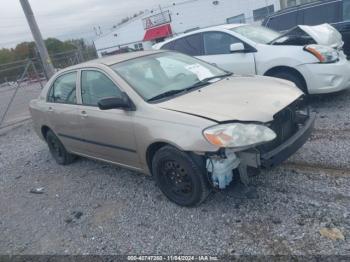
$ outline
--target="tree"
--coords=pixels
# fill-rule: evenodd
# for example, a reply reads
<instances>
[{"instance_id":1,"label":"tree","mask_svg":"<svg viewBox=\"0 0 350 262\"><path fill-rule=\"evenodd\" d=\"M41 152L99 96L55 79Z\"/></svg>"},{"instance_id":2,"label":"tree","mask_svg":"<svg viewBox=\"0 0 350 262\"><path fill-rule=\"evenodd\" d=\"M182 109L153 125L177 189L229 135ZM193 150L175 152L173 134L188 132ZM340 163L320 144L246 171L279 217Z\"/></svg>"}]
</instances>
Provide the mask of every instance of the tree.
<instances>
[{"instance_id":1,"label":"tree","mask_svg":"<svg viewBox=\"0 0 350 262\"><path fill-rule=\"evenodd\" d=\"M22 62L18 63L19 60L33 59L37 68L41 68L41 64L38 58L36 47L34 42L23 42L18 44L15 48L4 48L0 49L0 83L7 80L10 81L16 81L18 77L23 71L24 63ZM64 41L54 38L49 38L44 41L55 66L61 68L71 65L72 63L71 56L75 59L78 52L80 58L85 60L95 58L96 54L95 48L91 45L86 44L85 39L73 39ZM9 65L2 65L14 62L16 62L15 64Z\"/></svg>"},{"instance_id":2,"label":"tree","mask_svg":"<svg viewBox=\"0 0 350 262\"><path fill-rule=\"evenodd\" d=\"M15 60L14 55L13 49L6 49L4 48L0 50L0 58L1 64L6 63L7 63L11 62Z\"/></svg>"}]
</instances>

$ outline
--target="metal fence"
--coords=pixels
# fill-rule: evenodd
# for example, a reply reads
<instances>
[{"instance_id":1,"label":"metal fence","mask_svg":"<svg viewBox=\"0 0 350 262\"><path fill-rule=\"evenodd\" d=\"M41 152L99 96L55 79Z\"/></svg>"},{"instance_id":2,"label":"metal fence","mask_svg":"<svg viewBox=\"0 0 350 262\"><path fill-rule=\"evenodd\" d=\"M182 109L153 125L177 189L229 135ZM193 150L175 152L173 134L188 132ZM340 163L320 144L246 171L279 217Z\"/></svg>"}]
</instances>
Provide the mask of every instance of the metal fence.
<instances>
[{"instance_id":1,"label":"metal fence","mask_svg":"<svg viewBox=\"0 0 350 262\"><path fill-rule=\"evenodd\" d=\"M10 63L0 64L0 129L4 128L29 119L30 117L28 107L31 100L38 97L47 80L43 67L39 58L30 58L32 59L21 60ZM95 52L87 51L74 50L72 51L51 54L51 57L53 64L57 70L86 61L96 58Z\"/></svg>"},{"instance_id":2,"label":"metal fence","mask_svg":"<svg viewBox=\"0 0 350 262\"><path fill-rule=\"evenodd\" d=\"M38 96L46 81L46 79L41 69L39 69L34 60L19 61L12 64L0 65L0 72L1 76L4 76L0 85L0 128L6 127L15 123L23 121L29 118L28 104L30 100Z\"/></svg>"}]
</instances>

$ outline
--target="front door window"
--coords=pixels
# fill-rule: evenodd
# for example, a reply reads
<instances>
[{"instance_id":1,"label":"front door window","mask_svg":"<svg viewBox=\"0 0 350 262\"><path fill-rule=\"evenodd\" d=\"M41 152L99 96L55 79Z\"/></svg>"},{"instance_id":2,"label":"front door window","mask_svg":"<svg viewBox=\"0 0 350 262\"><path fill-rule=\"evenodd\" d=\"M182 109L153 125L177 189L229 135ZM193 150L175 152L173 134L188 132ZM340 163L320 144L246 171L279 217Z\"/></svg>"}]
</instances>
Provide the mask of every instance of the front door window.
<instances>
[{"instance_id":1,"label":"front door window","mask_svg":"<svg viewBox=\"0 0 350 262\"><path fill-rule=\"evenodd\" d=\"M83 105L97 106L100 99L111 97L121 97L121 92L119 88L115 85L113 81L104 74L98 71L90 70L87 71L83 70L81 78L81 89L82 101Z\"/></svg>"},{"instance_id":2,"label":"front door window","mask_svg":"<svg viewBox=\"0 0 350 262\"><path fill-rule=\"evenodd\" d=\"M241 41L234 37L226 33L218 32L206 32L208 33L204 33L204 44L205 54L208 55L229 54L230 54L230 45L234 43L240 43Z\"/></svg>"}]
</instances>

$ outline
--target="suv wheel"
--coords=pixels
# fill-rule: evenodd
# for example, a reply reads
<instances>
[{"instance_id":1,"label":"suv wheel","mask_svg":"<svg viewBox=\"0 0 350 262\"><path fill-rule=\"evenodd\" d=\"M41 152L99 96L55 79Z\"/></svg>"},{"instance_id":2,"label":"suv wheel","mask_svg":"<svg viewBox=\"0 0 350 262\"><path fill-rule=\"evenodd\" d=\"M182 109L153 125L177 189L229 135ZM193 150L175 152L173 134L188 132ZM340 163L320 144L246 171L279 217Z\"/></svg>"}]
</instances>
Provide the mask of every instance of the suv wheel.
<instances>
[{"instance_id":1,"label":"suv wheel","mask_svg":"<svg viewBox=\"0 0 350 262\"><path fill-rule=\"evenodd\" d=\"M60 140L59 139L51 130L49 130L46 135L46 140L51 154L57 163L61 165L67 165L73 162L75 158L75 156L67 152L67 151Z\"/></svg>"},{"instance_id":2,"label":"suv wheel","mask_svg":"<svg viewBox=\"0 0 350 262\"><path fill-rule=\"evenodd\" d=\"M188 154L170 146L166 146L157 151L152 161L152 171L157 184L163 193L172 201L181 206L193 206L198 205L205 200L211 191L205 169L195 162Z\"/></svg>"}]
</instances>

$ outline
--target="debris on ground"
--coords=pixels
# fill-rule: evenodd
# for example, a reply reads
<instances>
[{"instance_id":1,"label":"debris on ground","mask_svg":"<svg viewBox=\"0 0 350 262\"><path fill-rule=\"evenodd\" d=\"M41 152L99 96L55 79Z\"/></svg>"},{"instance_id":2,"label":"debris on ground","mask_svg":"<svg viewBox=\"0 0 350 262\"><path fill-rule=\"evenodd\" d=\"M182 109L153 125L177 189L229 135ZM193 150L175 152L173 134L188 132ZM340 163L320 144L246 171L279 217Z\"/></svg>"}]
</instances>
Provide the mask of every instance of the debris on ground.
<instances>
[{"instance_id":1,"label":"debris on ground","mask_svg":"<svg viewBox=\"0 0 350 262\"><path fill-rule=\"evenodd\" d=\"M81 211L73 211L72 214L76 219L80 219L83 214Z\"/></svg>"},{"instance_id":2,"label":"debris on ground","mask_svg":"<svg viewBox=\"0 0 350 262\"><path fill-rule=\"evenodd\" d=\"M342 232L337 228L321 228L319 232L323 236L333 240L344 240L345 238Z\"/></svg>"},{"instance_id":3,"label":"debris on ground","mask_svg":"<svg viewBox=\"0 0 350 262\"><path fill-rule=\"evenodd\" d=\"M44 187L39 187L41 188L35 188L30 190L29 192L35 194L43 194L44 192Z\"/></svg>"}]
</instances>

